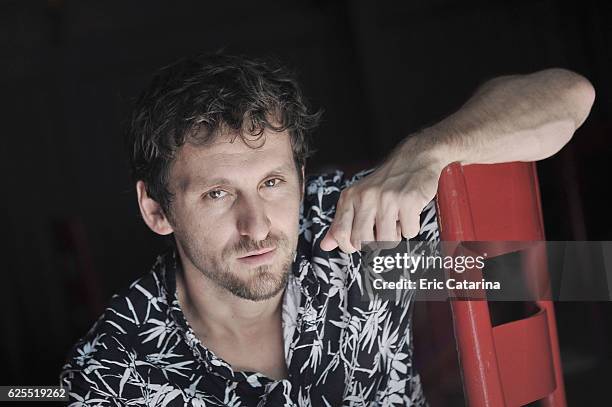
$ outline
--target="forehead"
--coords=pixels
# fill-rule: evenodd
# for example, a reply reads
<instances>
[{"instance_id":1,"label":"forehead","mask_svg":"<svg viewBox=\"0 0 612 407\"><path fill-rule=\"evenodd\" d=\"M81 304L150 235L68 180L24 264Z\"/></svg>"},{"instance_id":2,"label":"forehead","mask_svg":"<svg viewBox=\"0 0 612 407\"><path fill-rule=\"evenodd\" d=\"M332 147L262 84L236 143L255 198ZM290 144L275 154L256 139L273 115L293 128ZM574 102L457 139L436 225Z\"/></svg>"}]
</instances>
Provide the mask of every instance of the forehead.
<instances>
[{"instance_id":1,"label":"forehead","mask_svg":"<svg viewBox=\"0 0 612 407\"><path fill-rule=\"evenodd\" d=\"M289 135L286 131L282 132L277 132L266 129L261 139L257 140L251 137L247 137L247 143L242 137L228 134L217 135L211 142L204 145L185 143L177 152L170 171L170 183L176 185L180 190L185 190L196 184L200 185L209 181L222 178L226 180L239 182L264 176L271 171L296 171Z\"/></svg>"}]
</instances>

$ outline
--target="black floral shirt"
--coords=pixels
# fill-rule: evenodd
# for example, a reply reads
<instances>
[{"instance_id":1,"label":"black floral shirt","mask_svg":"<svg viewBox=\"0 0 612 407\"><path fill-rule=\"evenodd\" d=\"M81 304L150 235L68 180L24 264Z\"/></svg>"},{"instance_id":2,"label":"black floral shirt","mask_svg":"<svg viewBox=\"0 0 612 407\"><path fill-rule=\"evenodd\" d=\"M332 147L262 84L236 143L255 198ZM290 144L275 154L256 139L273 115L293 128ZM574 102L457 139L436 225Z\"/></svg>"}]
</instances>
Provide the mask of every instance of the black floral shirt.
<instances>
[{"instance_id":1,"label":"black floral shirt","mask_svg":"<svg viewBox=\"0 0 612 407\"><path fill-rule=\"evenodd\" d=\"M385 406L421 406L426 404L418 375L412 364L412 329L411 320L413 297L409 292L393 303L376 297L371 301L362 302L359 273L361 253L346 254L336 249L330 252L321 251L319 244L333 218L340 191L367 174L369 169L347 180L341 172L311 177L307 180L305 199L301 208L298 251L283 298L282 321L288 379L273 380L258 372L238 371L203 345L188 324L177 301L175 275L180 263L174 250L158 257L150 273L133 282L123 293L114 296L103 314L86 335L73 347L62 370L61 381L69 390L70 406ZM435 207L433 200L421 213L421 228L418 239L433 242L439 239Z\"/></svg>"}]
</instances>

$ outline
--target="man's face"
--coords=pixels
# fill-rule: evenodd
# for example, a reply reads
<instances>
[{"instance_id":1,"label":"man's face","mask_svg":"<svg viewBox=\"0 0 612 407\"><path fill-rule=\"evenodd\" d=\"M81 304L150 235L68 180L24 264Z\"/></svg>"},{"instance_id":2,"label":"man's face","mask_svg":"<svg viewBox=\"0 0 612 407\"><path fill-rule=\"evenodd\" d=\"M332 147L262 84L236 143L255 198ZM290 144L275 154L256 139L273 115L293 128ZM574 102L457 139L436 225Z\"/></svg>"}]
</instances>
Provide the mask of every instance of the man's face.
<instances>
[{"instance_id":1,"label":"man's face","mask_svg":"<svg viewBox=\"0 0 612 407\"><path fill-rule=\"evenodd\" d=\"M212 143L205 146L197 146L187 143L181 147L171 168L169 186L174 195L170 211L175 238L182 257L213 282L237 296L254 301L260 301L273 297L285 287L297 245L299 212L301 197L301 187L294 161L288 132L277 133L266 130L264 145L258 148L246 145L241 137L236 137L232 144L230 135L219 135ZM253 144L261 145L261 139Z\"/></svg>"}]
</instances>

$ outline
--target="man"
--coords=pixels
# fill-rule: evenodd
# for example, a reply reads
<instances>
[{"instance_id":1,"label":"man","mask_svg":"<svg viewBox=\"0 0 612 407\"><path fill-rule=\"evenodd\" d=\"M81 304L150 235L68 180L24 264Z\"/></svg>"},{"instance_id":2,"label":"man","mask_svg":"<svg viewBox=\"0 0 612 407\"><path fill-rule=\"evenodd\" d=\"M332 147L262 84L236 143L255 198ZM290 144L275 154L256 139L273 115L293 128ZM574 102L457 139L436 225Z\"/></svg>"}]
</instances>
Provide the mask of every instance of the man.
<instances>
[{"instance_id":1,"label":"man","mask_svg":"<svg viewBox=\"0 0 612 407\"><path fill-rule=\"evenodd\" d=\"M425 405L419 377L412 364L411 297L408 293L397 303L379 300L361 302L358 278L362 241L397 241L403 237L437 241L438 233L433 200L441 170L451 162L482 163L541 160L553 154L565 145L587 116L594 99L594 91L588 80L567 70L551 69L527 75L500 77L485 83L463 107L441 122L405 139L380 166L347 179L341 172L304 179L308 132L317 124L319 115L309 113L294 78L277 65L230 56L216 55L187 58L161 70L137 102L127 137L139 205L144 222L158 235L173 235L175 247L158 258L151 272L114 297L104 314L71 352L61 374L74 405L317 406L358 405Z\"/></svg>"}]
</instances>

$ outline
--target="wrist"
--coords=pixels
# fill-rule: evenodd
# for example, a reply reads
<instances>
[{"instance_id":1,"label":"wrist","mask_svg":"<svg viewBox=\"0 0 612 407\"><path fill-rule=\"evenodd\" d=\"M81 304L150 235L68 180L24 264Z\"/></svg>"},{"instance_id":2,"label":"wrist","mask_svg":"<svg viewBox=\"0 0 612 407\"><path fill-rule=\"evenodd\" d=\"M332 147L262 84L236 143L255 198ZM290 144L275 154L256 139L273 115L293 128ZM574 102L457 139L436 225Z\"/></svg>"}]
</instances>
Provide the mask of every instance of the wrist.
<instances>
[{"instance_id":1,"label":"wrist","mask_svg":"<svg viewBox=\"0 0 612 407\"><path fill-rule=\"evenodd\" d=\"M459 149L450 142L447 134L434 127L430 127L422 130L406 138L400 146L399 154L404 157L414 157L418 156L424 165L426 165L435 170L441 172L445 167L453 162L462 161L462 157L459 153Z\"/></svg>"}]
</instances>

